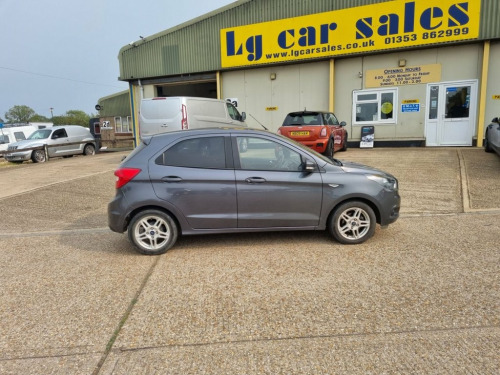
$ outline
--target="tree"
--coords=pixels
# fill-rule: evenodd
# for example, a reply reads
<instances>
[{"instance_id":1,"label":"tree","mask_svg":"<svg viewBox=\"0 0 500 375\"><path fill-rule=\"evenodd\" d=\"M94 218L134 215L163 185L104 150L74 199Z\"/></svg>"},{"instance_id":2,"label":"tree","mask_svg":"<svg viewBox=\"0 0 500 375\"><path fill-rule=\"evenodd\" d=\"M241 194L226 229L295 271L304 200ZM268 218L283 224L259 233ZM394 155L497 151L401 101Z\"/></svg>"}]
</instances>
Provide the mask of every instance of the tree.
<instances>
[{"instance_id":1,"label":"tree","mask_svg":"<svg viewBox=\"0 0 500 375\"><path fill-rule=\"evenodd\" d=\"M5 113L6 120L11 123L25 123L29 122L30 118L36 114L34 110L27 106L23 105L17 105L9 109L9 111Z\"/></svg>"},{"instance_id":2,"label":"tree","mask_svg":"<svg viewBox=\"0 0 500 375\"><path fill-rule=\"evenodd\" d=\"M36 114L30 118L29 121L30 122L53 122L48 118L47 117L40 115Z\"/></svg>"},{"instance_id":3,"label":"tree","mask_svg":"<svg viewBox=\"0 0 500 375\"><path fill-rule=\"evenodd\" d=\"M68 110L65 115L52 117L51 121L56 125L80 125L86 127L90 126L89 125L90 116L84 112L80 110Z\"/></svg>"}]
</instances>

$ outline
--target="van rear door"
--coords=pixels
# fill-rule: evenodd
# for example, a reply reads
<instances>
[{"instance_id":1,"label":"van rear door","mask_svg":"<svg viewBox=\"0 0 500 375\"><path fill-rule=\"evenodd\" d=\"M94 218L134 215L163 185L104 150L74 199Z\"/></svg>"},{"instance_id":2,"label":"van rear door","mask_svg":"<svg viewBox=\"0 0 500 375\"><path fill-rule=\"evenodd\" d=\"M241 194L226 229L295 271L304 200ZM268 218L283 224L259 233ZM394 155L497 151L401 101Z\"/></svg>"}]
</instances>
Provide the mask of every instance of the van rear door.
<instances>
[{"instance_id":1,"label":"van rear door","mask_svg":"<svg viewBox=\"0 0 500 375\"><path fill-rule=\"evenodd\" d=\"M177 97L159 97L155 98L144 99L141 101L140 112L140 136L142 137L172 131L181 130L182 116L182 108L181 99Z\"/></svg>"}]
</instances>

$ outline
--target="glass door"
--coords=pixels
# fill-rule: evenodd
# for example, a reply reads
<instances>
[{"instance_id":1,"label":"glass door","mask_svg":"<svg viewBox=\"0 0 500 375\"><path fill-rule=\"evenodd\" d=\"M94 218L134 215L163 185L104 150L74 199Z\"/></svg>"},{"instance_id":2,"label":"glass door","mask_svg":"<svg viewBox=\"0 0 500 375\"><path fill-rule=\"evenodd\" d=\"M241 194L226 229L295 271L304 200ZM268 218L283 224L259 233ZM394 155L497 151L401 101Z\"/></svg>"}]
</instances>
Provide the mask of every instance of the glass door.
<instances>
[{"instance_id":1,"label":"glass door","mask_svg":"<svg viewBox=\"0 0 500 375\"><path fill-rule=\"evenodd\" d=\"M434 84L429 84L427 94L426 127L426 146L471 146L475 127L477 87L477 81L463 81L461 82L453 82Z\"/></svg>"}]
</instances>

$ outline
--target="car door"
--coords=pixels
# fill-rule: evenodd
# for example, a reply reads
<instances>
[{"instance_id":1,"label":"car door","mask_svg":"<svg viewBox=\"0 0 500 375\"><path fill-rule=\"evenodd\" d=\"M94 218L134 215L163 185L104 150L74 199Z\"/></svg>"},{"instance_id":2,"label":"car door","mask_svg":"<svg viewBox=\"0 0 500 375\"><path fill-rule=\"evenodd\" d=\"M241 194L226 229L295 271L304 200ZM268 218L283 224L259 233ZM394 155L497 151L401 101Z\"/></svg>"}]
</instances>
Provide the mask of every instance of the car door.
<instances>
[{"instance_id":1,"label":"car door","mask_svg":"<svg viewBox=\"0 0 500 375\"><path fill-rule=\"evenodd\" d=\"M61 156L66 155L71 153L72 146L68 145L69 141L68 134L64 128L60 128L53 131L48 142L48 148L49 156L53 157L54 156Z\"/></svg>"},{"instance_id":2,"label":"car door","mask_svg":"<svg viewBox=\"0 0 500 375\"><path fill-rule=\"evenodd\" d=\"M320 172L307 173L302 170L302 165L306 159L305 155L289 147L285 144L268 138L255 136L235 136L232 143L235 157L235 170L238 208L238 228L267 228L296 227L309 228L318 225L321 211L322 193L322 180ZM247 146L243 148L238 146L243 144Z\"/></svg>"},{"instance_id":3,"label":"car door","mask_svg":"<svg viewBox=\"0 0 500 375\"><path fill-rule=\"evenodd\" d=\"M229 136L209 136L203 137L183 138L149 162L149 172L153 187L157 196L167 202L182 214L193 229L214 229L235 228L237 224L236 190L234 172L230 161L226 161L226 151L231 149Z\"/></svg>"}]
</instances>

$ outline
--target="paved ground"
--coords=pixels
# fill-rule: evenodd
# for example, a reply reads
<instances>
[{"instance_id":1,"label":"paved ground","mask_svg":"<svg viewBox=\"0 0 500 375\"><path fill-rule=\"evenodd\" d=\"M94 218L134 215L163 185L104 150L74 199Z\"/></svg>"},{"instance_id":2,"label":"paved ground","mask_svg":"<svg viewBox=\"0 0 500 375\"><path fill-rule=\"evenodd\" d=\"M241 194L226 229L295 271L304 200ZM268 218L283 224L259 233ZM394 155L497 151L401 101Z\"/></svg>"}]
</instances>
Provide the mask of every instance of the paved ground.
<instances>
[{"instance_id":1,"label":"paved ground","mask_svg":"<svg viewBox=\"0 0 500 375\"><path fill-rule=\"evenodd\" d=\"M379 230L369 242L358 246L341 246L324 233L280 233L184 237L165 256L149 257L136 254L125 235L114 234L106 228L106 205L115 192L113 171L124 153L110 153L4 168L0 169L0 374L496 374L500 371L500 157L474 148L412 148L396 149L349 150L336 156L392 171L400 180L403 209L401 219L387 229Z\"/></svg>"}]
</instances>

